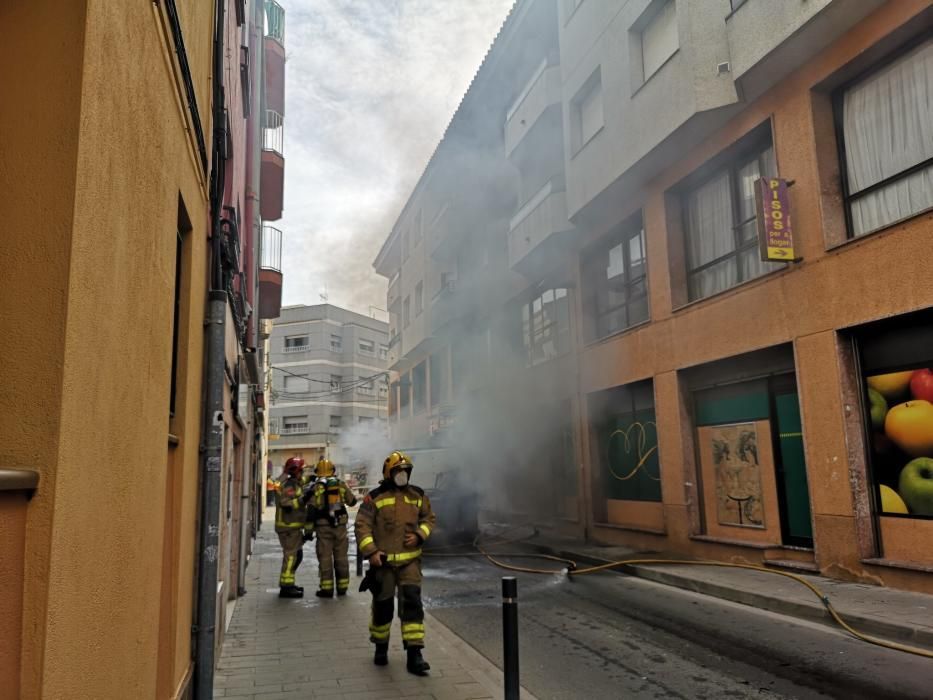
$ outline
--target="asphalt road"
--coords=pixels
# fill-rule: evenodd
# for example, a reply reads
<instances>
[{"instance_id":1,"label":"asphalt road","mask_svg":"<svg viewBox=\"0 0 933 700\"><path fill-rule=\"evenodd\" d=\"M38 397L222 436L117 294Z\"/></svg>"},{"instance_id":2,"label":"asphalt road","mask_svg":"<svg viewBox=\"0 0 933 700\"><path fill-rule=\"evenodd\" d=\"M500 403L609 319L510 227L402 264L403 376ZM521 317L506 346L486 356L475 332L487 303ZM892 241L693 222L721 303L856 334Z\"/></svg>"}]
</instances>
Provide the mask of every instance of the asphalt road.
<instances>
[{"instance_id":1,"label":"asphalt road","mask_svg":"<svg viewBox=\"0 0 933 700\"><path fill-rule=\"evenodd\" d=\"M519 575L520 663L522 684L541 700L573 698L884 698L933 698L933 661L865 644L827 627L608 572L569 580L562 576ZM501 576L510 574L480 559L429 557L425 562L424 601L432 614L501 668Z\"/></svg>"}]
</instances>

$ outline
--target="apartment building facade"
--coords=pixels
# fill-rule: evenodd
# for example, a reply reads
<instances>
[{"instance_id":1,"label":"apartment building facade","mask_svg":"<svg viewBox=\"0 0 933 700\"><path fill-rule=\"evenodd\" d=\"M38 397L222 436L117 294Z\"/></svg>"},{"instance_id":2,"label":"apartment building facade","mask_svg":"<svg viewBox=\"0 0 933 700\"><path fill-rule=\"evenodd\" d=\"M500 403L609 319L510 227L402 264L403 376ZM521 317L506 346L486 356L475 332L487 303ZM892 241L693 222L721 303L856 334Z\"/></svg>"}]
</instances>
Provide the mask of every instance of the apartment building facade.
<instances>
[{"instance_id":1,"label":"apartment building facade","mask_svg":"<svg viewBox=\"0 0 933 700\"><path fill-rule=\"evenodd\" d=\"M228 606L239 594L263 498L264 403L259 321L279 314L259 260L275 258L274 246L263 242L258 210L264 124L260 107L267 94L273 2L231 0L220 3L179 3L164 0L149 3L11 2L0 7L0 20L12 39L1 48L4 83L10 87L0 113L0 177L8 197L0 310L10 383L4 404L0 456L0 611L5 622L0 649L0 685L10 697L43 698L209 697Z\"/></svg>"},{"instance_id":2,"label":"apartment building facade","mask_svg":"<svg viewBox=\"0 0 933 700\"><path fill-rule=\"evenodd\" d=\"M369 467L375 456L371 449L386 442L388 389L388 323L329 304L284 306L280 317L273 322L270 337L270 438L269 460L273 477L281 474L284 463L289 457L299 456L312 463L325 455L336 464L340 473L359 472L363 465Z\"/></svg>"},{"instance_id":3,"label":"apartment building facade","mask_svg":"<svg viewBox=\"0 0 933 700\"><path fill-rule=\"evenodd\" d=\"M390 427L400 446L443 449L444 469L471 472L484 462L484 508L603 542L718 559L732 558L917 590L932 591L930 552L921 544L932 534L929 461L933 444L924 384L933 359L927 350L933 289L913 251L933 232L933 142L929 128L933 12L925 2L639 0L625 3L535 0L515 4L382 250L374 268L390 280L391 367ZM787 218L794 240L784 259L760 243L775 210ZM782 189L776 209L760 194L762 182ZM415 307L420 283L431 305Z\"/></svg>"}]
</instances>

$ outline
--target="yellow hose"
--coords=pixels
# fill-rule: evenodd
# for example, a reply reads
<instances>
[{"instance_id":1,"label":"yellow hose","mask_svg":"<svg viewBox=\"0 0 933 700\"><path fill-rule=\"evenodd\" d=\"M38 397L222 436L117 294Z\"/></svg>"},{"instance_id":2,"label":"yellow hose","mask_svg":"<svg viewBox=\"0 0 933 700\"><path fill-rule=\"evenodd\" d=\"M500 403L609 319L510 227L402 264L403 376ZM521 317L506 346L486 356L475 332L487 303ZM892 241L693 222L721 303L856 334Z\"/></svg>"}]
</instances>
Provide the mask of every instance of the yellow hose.
<instances>
[{"instance_id":1,"label":"yellow hose","mask_svg":"<svg viewBox=\"0 0 933 700\"><path fill-rule=\"evenodd\" d=\"M577 568L576 563L571 560L541 554L534 557L559 561L569 564L565 573L569 576L586 575L627 565L694 565L745 569L783 576L793 580L809 589L821 602L834 621L852 636L865 642L887 648L928 658L933 658L933 651L871 636L859 632L846 622L834 608L826 595L814 584L799 575L755 565L699 560L649 559L633 559L621 560L584 568ZM480 554L495 565L506 570L524 573L553 575L563 571L530 568L511 565L496 559L482 548L477 542L473 542Z\"/></svg>"}]
</instances>

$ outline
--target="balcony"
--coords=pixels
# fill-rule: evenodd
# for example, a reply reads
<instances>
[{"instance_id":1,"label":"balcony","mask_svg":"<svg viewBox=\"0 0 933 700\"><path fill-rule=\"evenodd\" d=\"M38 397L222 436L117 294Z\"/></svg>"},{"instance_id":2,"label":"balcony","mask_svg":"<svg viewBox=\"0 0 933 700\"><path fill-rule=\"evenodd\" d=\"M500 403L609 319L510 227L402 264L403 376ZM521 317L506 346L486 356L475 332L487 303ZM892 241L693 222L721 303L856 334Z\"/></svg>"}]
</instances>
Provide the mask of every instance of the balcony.
<instances>
[{"instance_id":1,"label":"balcony","mask_svg":"<svg viewBox=\"0 0 933 700\"><path fill-rule=\"evenodd\" d=\"M283 206L284 178L284 124L282 114L273 110L266 110L264 115L263 128L263 144L261 156L260 191L260 213L263 220L270 221L275 221L281 218Z\"/></svg>"},{"instance_id":2,"label":"balcony","mask_svg":"<svg viewBox=\"0 0 933 700\"><path fill-rule=\"evenodd\" d=\"M310 428L306 425L294 425L286 426L282 428L280 434L283 435L310 434Z\"/></svg>"},{"instance_id":3,"label":"balcony","mask_svg":"<svg viewBox=\"0 0 933 700\"><path fill-rule=\"evenodd\" d=\"M574 227L568 220L563 177L552 179L520 209L510 221L508 239L508 252L509 266L527 277L534 277L551 269L571 244L575 233Z\"/></svg>"},{"instance_id":4,"label":"balcony","mask_svg":"<svg viewBox=\"0 0 933 700\"><path fill-rule=\"evenodd\" d=\"M746 101L751 101L815 56L819 52L845 34L856 24L884 4L884 0L811 0L807 2L775 2L771 0L746 0L740 4L733 0L734 11L726 18L731 73ZM761 31L762 27L768 27L769 31Z\"/></svg>"},{"instance_id":5,"label":"balcony","mask_svg":"<svg viewBox=\"0 0 933 700\"><path fill-rule=\"evenodd\" d=\"M561 82L560 67L556 65L549 66L545 60L540 65L523 91L507 113L505 132L505 154L510 157L519 145L531 132L543 127L556 128L560 133L561 113Z\"/></svg>"},{"instance_id":6,"label":"balcony","mask_svg":"<svg viewBox=\"0 0 933 700\"><path fill-rule=\"evenodd\" d=\"M284 39L284 11L280 5L272 0L268 0L265 5L264 60L264 103L266 107L280 113L284 113L284 84L285 62Z\"/></svg>"},{"instance_id":7,"label":"balcony","mask_svg":"<svg viewBox=\"0 0 933 700\"><path fill-rule=\"evenodd\" d=\"M259 289L259 319L277 319L281 312L281 299L283 278L281 268L282 240L282 232L274 227L263 225L260 250Z\"/></svg>"}]
</instances>

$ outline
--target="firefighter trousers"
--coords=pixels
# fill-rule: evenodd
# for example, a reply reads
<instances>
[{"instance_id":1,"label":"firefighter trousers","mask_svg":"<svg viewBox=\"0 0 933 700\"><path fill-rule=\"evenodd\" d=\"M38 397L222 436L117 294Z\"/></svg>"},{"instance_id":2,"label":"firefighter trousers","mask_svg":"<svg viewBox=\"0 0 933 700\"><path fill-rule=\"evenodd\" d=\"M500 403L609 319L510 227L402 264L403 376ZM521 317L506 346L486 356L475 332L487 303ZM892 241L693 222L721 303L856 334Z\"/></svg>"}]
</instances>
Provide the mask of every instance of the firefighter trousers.
<instances>
[{"instance_id":1,"label":"firefighter trousers","mask_svg":"<svg viewBox=\"0 0 933 700\"><path fill-rule=\"evenodd\" d=\"M369 628L371 642L378 644L388 644L390 636L391 624L394 613L394 598L397 594L399 605L398 615L401 625L403 648L422 648L424 644L424 611L421 594L422 573L420 559L401 566L383 565L372 570L375 584L371 589L373 596L371 619Z\"/></svg>"},{"instance_id":2,"label":"firefighter trousers","mask_svg":"<svg viewBox=\"0 0 933 700\"><path fill-rule=\"evenodd\" d=\"M334 526L319 523L315 525L316 545L316 552L318 560L320 577L320 590L325 591L332 591L334 587L334 578L336 573L338 593L347 591L350 581L349 552L348 531L345 523Z\"/></svg>"},{"instance_id":3,"label":"firefighter trousers","mask_svg":"<svg viewBox=\"0 0 933 700\"><path fill-rule=\"evenodd\" d=\"M295 586L295 572L303 559L303 534L301 528L295 528L286 531L277 533L283 550L283 558L279 582L280 587Z\"/></svg>"}]
</instances>

